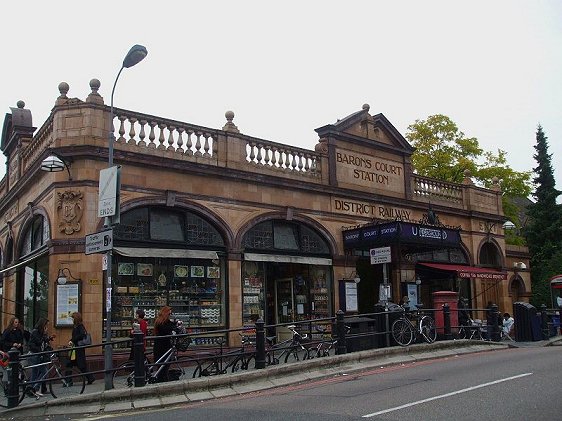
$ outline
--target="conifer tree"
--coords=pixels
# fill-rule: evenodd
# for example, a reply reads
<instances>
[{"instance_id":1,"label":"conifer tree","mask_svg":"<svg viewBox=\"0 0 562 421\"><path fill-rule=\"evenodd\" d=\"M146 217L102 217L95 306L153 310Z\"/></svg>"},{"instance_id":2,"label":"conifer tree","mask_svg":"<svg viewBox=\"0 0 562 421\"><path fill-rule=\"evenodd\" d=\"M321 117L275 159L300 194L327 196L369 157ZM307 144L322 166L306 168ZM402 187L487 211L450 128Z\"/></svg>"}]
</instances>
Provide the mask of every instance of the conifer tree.
<instances>
[{"instance_id":1,"label":"conifer tree","mask_svg":"<svg viewBox=\"0 0 562 421\"><path fill-rule=\"evenodd\" d=\"M562 264L559 260L562 250L562 212L561 205L557 204L557 197L562 193L555 188L555 182L551 160L551 156L548 152L548 139L543 132L543 128L539 125L536 134L536 141L534 158L538 165L533 170L535 174L533 181L536 189L533 195L535 202L528 207L527 212L529 219L524 231L531 258L531 276L533 292L531 301L536 307L543 303L550 307L549 278L558 273L562 273Z\"/></svg>"}]
</instances>

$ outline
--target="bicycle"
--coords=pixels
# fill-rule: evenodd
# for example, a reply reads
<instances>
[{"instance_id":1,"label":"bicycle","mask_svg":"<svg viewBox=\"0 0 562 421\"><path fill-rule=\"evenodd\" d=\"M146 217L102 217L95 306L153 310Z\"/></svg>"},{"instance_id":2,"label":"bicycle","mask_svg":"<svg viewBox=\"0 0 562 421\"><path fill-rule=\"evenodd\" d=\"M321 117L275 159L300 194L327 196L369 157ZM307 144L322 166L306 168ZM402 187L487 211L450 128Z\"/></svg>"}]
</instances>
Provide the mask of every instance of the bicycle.
<instances>
[{"instance_id":1,"label":"bicycle","mask_svg":"<svg viewBox=\"0 0 562 421\"><path fill-rule=\"evenodd\" d=\"M19 375L18 403L22 401L25 397L30 397L38 400L42 395L35 392L34 387L35 383L42 384L47 382L49 391L53 398L58 398L82 394L85 388L86 382L85 376L75 367L66 367L62 365L58 354L64 351L56 351L44 355L48 357L48 361L30 365L24 367L20 364L18 369ZM1 380L2 386L0 406L7 406L8 384L8 370L2 373ZM46 372L38 379L32 382L28 373L33 368L45 366Z\"/></svg>"},{"instance_id":2,"label":"bicycle","mask_svg":"<svg viewBox=\"0 0 562 421\"><path fill-rule=\"evenodd\" d=\"M145 353L143 362L145 375L144 384L150 384L157 383L159 375L166 365L170 366L168 373L168 378L173 378L173 380L180 380L185 378L186 372L184 368L180 363L187 360L178 357L178 352L185 352L192 340L184 333L180 333L172 342L172 347L161 356L158 360L151 364L148 357ZM129 360L123 363L114 370L113 375L113 382L114 386L120 385L124 387L131 387L135 384L134 361Z\"/></svg>"},{"instance_id":3,"label":"bicycle","mask_svg":"<svg viewBox=\"0 0 562 421\"><path fill-rule=\"evenodd\" d=\"M405 310L399 318L393 322L391 329L392 335L395 341L402 346L409 346L415 339L417 340L420 336L428 343L432 343L436 340L437 334L434 320L431 316L423 315L418 307L416 311L412 314L408 315Z\"/></svg>"},{"instance_id":4,"label":"bicycle","mask_svg":"<svg viewBox=\"0 0 562 421\"><path fill-rule=\"evenodd\" d=\"M308 355L308 349L301 343L308 338L307 334L301 335L296 329L296 325L288 325L287 327L292 333L291 338L276 344L274 342L277 336L266 337L267 343L269 347L266 351L266 365L274 365L279 364L282 359L286 363L293 361L298 361L307 359ZM281 351L278 356L274 355L277 351Z\"/></svg>"},{"instance_id":5,"label":"bicycle","mask_svg":"<svg viewBox=\"0 0 562 421\"><path fill-rule=\"evenodd\" d=\"M482 331L482 324L477 322L470 318L467 323L459 326L458 332L456 336L459 339L466 339L483 340Z\"/></svg>"},{"instance_id":6,"label":"bicycle","mask_svg":"<svg viewBox=\"0 0 562 421\"><path fill-rule=\"evenodd\" d=\"M224 339L219 340L220 348L220 354L211 354L202 360L197 359L197 366L193 373L193 378L210 376L224 374L230 370L233 374L239 370L248 370L253 360L255 365L255 354L246 350L247 345L253 345L248 336L243 335L239 333L242 338L242 342L240 348L234 351L223 353L223 347Z\"/></svg>"},{"instance_id":7,"label":"bicycle","mask_svg":"<svg viewBox=\"0 0 562 421\"><path fill-rule=\"evenodd\" d=\"M318 342L316 346L312 346L308 348L307 353L307 359L317 358L330 356L337 349L338 339L337 337L331 336L330 340L322 340ZM315 329L323 334L328 330L321 326L316 326ZM346 335L351 331L351 327L346 325L345 327Z\"/></svg>"}]
</instances>

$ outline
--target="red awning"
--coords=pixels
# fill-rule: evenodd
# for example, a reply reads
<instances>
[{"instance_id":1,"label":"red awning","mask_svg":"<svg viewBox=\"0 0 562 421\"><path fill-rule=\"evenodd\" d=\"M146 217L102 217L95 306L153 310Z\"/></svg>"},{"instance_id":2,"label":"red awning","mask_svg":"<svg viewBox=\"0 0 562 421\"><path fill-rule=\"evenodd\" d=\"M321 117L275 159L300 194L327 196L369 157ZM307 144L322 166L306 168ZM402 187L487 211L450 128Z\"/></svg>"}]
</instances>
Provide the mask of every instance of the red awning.
<instances>
[{"instance_id":1,"label":"red awning","mask_svg":"<svg viewBox=\"0 0 562 421\"><path fill-rule=\"evenodd\" d=\"M507 279L507 273L494 269L477 267L464 265L459 265L440 263L418 263L422 266L445 271L456 272L460 278L478 278L496 280L503 280Z\"/></svg>"}]
</instances>

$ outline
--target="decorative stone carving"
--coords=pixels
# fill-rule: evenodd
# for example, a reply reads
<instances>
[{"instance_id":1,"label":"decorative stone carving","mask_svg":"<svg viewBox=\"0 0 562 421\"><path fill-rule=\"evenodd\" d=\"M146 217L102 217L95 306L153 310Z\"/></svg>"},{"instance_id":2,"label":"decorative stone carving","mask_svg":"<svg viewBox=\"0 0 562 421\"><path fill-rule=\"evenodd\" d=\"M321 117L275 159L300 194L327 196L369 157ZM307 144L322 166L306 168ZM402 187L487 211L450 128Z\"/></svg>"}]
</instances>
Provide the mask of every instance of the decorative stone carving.
<instances>
[{"instance_id":1,"label":"decorative stone carving","mask_svg":"<svg viewBox=\"0 0 562 421\"><path fill-rule=\"evenodd\" d=\"M61 193L57 193L57 207L59 219L59 223L58 227L60 232L64 232L66 235L70 235L81 230L81 219L83 212L83 193L68 190Z\"/></svg>"}]
</instances>

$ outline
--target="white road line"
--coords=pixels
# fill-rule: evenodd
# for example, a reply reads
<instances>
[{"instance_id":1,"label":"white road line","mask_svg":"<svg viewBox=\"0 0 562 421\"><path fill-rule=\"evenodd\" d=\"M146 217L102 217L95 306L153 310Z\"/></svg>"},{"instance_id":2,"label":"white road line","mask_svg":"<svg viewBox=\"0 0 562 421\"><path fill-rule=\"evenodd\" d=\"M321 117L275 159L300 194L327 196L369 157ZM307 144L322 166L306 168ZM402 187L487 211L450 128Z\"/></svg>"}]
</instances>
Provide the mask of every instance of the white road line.
<instances>
[{"instance_id":1,"label":"white road line","mask_svg":"<svg viewBox=\"0 0 562 421\"><path fill-rule=\"evenodd\" d=\"M481 388L500 383L516 379L534 374L532 373L524 373L522 374L478 385L467 388L452 392L413 402L392 408L361 416L364 418L368 418L387 413L402 409L431 401L448 397L463 393Z\"/></svg>"}]
</instances>

